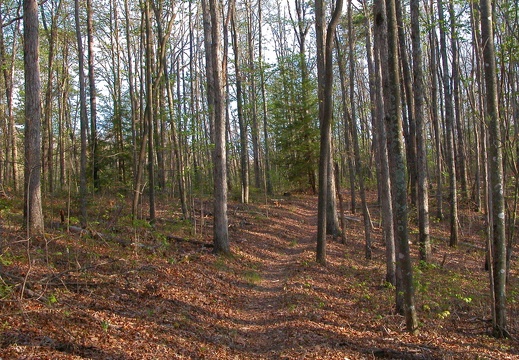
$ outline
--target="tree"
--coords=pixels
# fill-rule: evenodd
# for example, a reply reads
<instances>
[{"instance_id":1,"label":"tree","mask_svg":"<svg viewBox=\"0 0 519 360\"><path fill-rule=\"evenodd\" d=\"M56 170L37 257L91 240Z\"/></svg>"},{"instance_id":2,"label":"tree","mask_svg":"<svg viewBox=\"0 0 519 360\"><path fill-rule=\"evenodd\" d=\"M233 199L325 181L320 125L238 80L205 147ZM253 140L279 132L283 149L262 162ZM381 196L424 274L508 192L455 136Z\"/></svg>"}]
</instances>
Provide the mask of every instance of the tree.
<instances>
[{"instance_id":1,"label":"tree","mask_svg":"<svg viewBox=\"0 0 519 360\"><path fill-rule=\"evenodd\" d=\"M205 20L210 22L210 42L206 43L209 39L205 37L205 42L206 51L209 51L209 59L212 73L208 74L208 97L212 97L212 102L209 98L210 112L214 118L214 139L215 145L213 154L214 180L214 253L219 254L230 254L230 248L228 234L227 199L227 175L225 138L225 98L223 93L224 85L221 57L221 35L220 2L216 0L209 0L208 7L210 19ZM202 3L204 7L205 0Z\"/></svg>"},{"instance_id":2,"label":"tree","mask_svg":"<svg viewBox=\"0 0 519 360\"><path fill-rule=\"evenodd\" d=\"M352 139L353 139L355 163L355 171L357 175L357 180L359 184L363 215L365 239L365 259L372 259L371 228L371 219L367 203L364 174L362 167L362 162L361 158L357 127L357 114L355 102L355 69L354 48L352 2L350 0L348 8L348 32L349 54L350 76L350 89L349 93L350 97Z\"/></svg>"},{"instance_id":3,"label":"tree","mask_svg":"<svg viewBox=\"0 0 519 360\"><path fill-rule=\"evenodd\" d=\"M322 107L319 112L320 122L320 142L319 175L318 212L316 261L324 265L326 264L326 244L327 222L327 208L329 196L329 177L331 173L331 125L333 106L332 100L333 78L333 61L332 54L336 28L342 11L343 1L339 0L336 1L332 16L327 28L326 34L324 34L324 13L322 0L315 0L316 23L318 64L321 64L321 70L318 65L318 82L318 94L320 103ZM325 39L324 43L321 41Z\"/></svg>"},{"instance_id":4,"label":"tree","mask_svg":"<svg viewBox=\"0 0 519 360\"><path fill-rule=\"evenodd\" d=\"M414 111L416 128L417 190L418 219L419 233L420 259L424 261L428 261L430 256L431 248L429 236L429 214L428 191L426 143L425 134L423 97L424 98L421 42L420 27L420 4L419 0L411 0L411 33L412 43L413 77Z\"/></svg>"},{"instance_id":5,"label":"tree","mask_svg":"<svg viewBox=\"0 0 519 360\"><path fill-rule=\"evenodd\" d=\"M382 67L387 65L387 28L385 10L385 5L380 1L374 4L373 9L375 21L374 22L374 43L376 51L374 51L374 81L375 115L376 117L375 122L378 141L378 155L380 160L379 191L381 210L382 223L384 232L384 241L386 248L386 281L392 285L396 285L396 265L395 242L393 219L393 213L388 150L387 133L385 123L384 84L384 77L382 71Z\"/></svg>"},{"instance_id":6,"label":"tree","mask_svg":"<svg viewBox=\"0 0 519 360\"><path fill-rule=\"evenodd\" d=\"M481 0L480 6L481 10L481 32L483 48L484 72L486 99L486 121L489 133L488 159L490 172L490 188L492 233L491 252L492 265L491 270L491 293L493 301L492 316L493 333L497 337L505 337L509 336L507 329L506 298L506 247L505 224L505 210L504 201L502 144L500 127L496 70L491 0Z\"/></svg>"},{"instance_id":7,"label":"tree","mask_svg":"<svg viewBox=\"0 0 519 360\"><path fill-rule=\"evenodd\" d=\"M388 75L385 98L386 114L385 118L386 122L388 139L388 149L391 171L391 182L393 198L394 224L397 253L397 309L405 315L406 327L409 332L416 332L418 324L414 302L413 275L409 251L408 228L408 212L406 182L406 173L403 158L403 148L400 91L399 60L398 53L397 20L395 0L385 0L386 8L388 33L387 37L388 45ZM403 292L403 304L399 304L398 297L400 296L399 292ZM398 281L399 277L401 282L400 287Z\"/></svg>"},{"instance_id":8,"label":"tree","mask_svg":"<svg viewBox=\"0 0 519 360\"><path fill-rule=\"evenodd\" d=\"M75 0L75 20L77 44L78 53L79 73L80 101L80 139L81 143L80 158L80 188L79 193L81 224L82 227L86 227L87 223L87 181L86 177L87 165L87 131L88 125L86 101L86 95L84 73L84 54L79 13L79 1Z\"/></svg>"},{"instance_id":9,"label":"tree","mask_svg":"<svg viewBox=\"0 0 519 360\"><path fill-rule=\"evenodd\" d=\"M100 188L98 150L97 119L97 96L95 70L94 34L92 0L86 0L87 20L87 32L88 66L89 95L90 103L90 143L92 162L92 172L94 189L97 190Z\"/></svg>"},{"instance_id":10,"label":"tree","mask_svg":"<svg viewBox=\"0 0 519 360\"><path fill-rule=\"evenodd\" d=\"M450 246L457 246L458 240L458 215L457 192L457 185L455 161L454 135L454 114L451 84L449 76L449 70L447 54L446 36L444 26L445 22L443 4L443 0L438 0L438 12L440 24L440 50L443 69L443 74L442 79L444 92L445 106L445 122L447 169L449 177L450 220Z\"/></svg>"},{"instance_id":11,"label":"tree","mask_svg":"<svg viewBox=\"0 0 519 360\"><path fill-rule=\"evenodd\" d=\"M43 233L44 229L44 223L41 198L41 135L40 84L39 51L39 39L38 4L36 0L24 0L23 7L24 49L25 96L25 147L24 180L24 219L27 225L27 230L29 235L38 235Z\"/></svg>"},{"instance_id":12,"label":"tree","mask_svg":"<svg viewBox=\"0 0 519 360\"><path fill-rule=\"evenodd\" d=\"M249 159L248 136L247 125L245 122L243 111L243 100L242 79L240 57L240 53L238 45L238 36L236 24L236 9L234 6L231 21L232 43L234 54L234 59L236 83L236 100L237 112L240 134L240 162L241 170L240 168L241 180L241 199L242 203L249 203Z\"/></svg>"}]
</instances>

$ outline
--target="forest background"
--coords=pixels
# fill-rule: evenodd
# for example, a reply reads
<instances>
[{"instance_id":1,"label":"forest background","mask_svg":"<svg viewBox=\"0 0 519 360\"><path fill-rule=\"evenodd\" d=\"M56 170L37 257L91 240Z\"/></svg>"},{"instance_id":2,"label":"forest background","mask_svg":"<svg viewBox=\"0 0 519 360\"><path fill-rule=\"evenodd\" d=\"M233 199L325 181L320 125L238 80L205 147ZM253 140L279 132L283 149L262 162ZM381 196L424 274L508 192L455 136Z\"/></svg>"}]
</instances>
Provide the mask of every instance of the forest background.
<instances>
[{"instance_id":1,"label":"forest background","mask_svg":"<svg viewBox=\"0 0 519 360\"><path fill-rule=\"evenodd\" d=\"M23 218L17 225L26 229L27 244L53 227L104 235L114 224L99 220L97 202L116 202L133 227L157 225L157 199L167 199L176 217L196 228L196 218L204 222L203 201L211 199L214 206L206 215L213 217L213 252L231 254L227 205L233 202L275 204L297 192L318 195L316 262L326 265L326 234L345 240L345 212L362 214L365 259L372 259L373 208L379 211L385 249L386 282L394 287L396 312L405 315L407 331L417 331L410 232L416 231L418 258L423 267L432 261L430 227L448 223L448 246L459 247L466 223L458 212L468 210L481 215L482 237L488 271L492 333L498 337L511 337L507 315L507 284L511 277L519 186L519 100L517 86L519 78L519 5L514 1L425 1L347 2L299 1L144 1L136 4L127 1L73 2L58 0L17 2L1 0L0 9L1 129L0 174L4 217L23 209ZM2 236L2 257L6 259L16 242L6 227ZM16 287L5 279L4 296L12 296Z\"/></svg>"}]
</instances>

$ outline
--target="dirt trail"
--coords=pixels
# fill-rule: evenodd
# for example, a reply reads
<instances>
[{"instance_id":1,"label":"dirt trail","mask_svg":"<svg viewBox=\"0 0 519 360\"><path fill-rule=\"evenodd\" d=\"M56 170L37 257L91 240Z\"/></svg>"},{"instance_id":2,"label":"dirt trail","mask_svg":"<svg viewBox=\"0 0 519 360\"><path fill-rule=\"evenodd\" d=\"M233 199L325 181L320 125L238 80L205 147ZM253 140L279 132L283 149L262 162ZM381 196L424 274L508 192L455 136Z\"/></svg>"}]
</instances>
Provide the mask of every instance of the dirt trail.
<instances>
[{"instance_id":1,"label":"dirt trail","mask_svg":"<svg viewBox=\"0 0 519 360\"><path fill-rule=\"evenodd\" d=\"M316 197L301 195L264 205L231 204L229 211L232 257L213 256L208 245L212 240L209 227L200 235L185 227L177 228L174 220L163 221L161 230L140 229L138 234L122 228L120 233L145 246L121 246L120 242L105 241L58 232L46 235L53 241L31 243L32 264L29 270L23 260L27 249L21 244L9 270L21 277L28 271L27 284L43 297L0 302L0 358L5 359L31 358L44 359L269 359L369 359L380 358L407 359L473 359L478 357L508 359L519 357L516 343L499 341L486 336L486 323L474 320L486 317L487 306L461 302L456 296L467 291L458 284L463 274L471 284L467 296L474 296L474 287L486 273L476 267L458 273L454 264L476 264L469 259L481 259L480 254L435 246L436 264L441 261L443 252L448 250L450 258L463 260L449 263L450 269L430 267L420 280L434 291L419 292L419 304L429 305L429 311L421 310L422 328L417 336L404 332L404 318L393 313L394 290L385 285L384 249L379 234L374 231L373 261L365 261L361 222L348 223L346 245L327 239L327 267L315 263ZM444 306L452 312L451 318L440 318L436 315ZM48 281L50 270L60 281ZM453 290L442 297L447 284ZM82 269L75 269L76 261L82 265Z\"/></svg>"}]
</instances>

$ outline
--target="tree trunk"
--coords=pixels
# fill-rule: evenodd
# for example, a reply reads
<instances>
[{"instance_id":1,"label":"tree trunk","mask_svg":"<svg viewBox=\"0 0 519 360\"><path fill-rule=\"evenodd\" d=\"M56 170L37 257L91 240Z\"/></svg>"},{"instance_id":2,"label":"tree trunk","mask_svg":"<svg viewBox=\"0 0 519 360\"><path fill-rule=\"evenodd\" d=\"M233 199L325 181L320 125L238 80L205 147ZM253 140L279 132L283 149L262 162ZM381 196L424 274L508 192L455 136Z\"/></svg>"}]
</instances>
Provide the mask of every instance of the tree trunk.
<instances>
[{"instance_id":1,"label":"tree trunk","mask_svg":"<svg viewBox=\"0 0 519 360\"><path fill-rule=\"evenodd\" d=\"M18 148L16 138L13 94L14 90L14 84L13 79L15 67L15 60L13 55L9 64L8 65L5 48L2 16L0 16L0 67L4 76L6 100L7 104L7 124L6 163L5 176L2 181L4 185L6 179L10 179L15 193L19 187L18 182ZM13 36L12 47L12 54L17 53L17 40L18 36ZM13 33L18 35L19 31L19 21L17 21L15 29Z\"/></svg>"},{"instance_id":2,"label":"tree trunk","mask_svg":"<svg viewBox=\"0 0 519 360\"><path fill-rule=\"evenodd\" d=\"M263 25L262 22L262 2L258 0L258 22L259 26L258 31L258 36L259 40L258 45L258 58L260 77L260 83L262 100L263 120L264 153L265 158L264 162L265 172L265 186L267 195L273 195L273 188L271 172L269 143L268 139L269 135L268 128L268 113L266 91L265 70L264 72L263 56L262 45L263 41L262 30Z\"/></svg>"},{"instance_id":3,"label":"tree trunk","mask_svg":"<svg viewBox=\"0 0 519 360\"><path fill-rule=\"evenodd\" d=\"M41 198L41 121L40 98L40 74L39 63L38 4L36 0L24 0L23 12L24 44L25 99L25 140L24 197L24 219L26 223L29 236L43 234L44 230L44 222Z\"/></svg>"},{"instance_id":4,"label":"tree trunk","mask_svg":"<svg viewBox=\"0 0 519 360\"><path fill-rule=\"evenodd\" d=\"M337 24L342 10L343 0L336 1L332 17L327 28L326 34L324 34L324 13L322 0L316 0L315 4L316 18L317 45L318 63L318 87L319 103L322 104L322 110L319 111L320 123L320 143L319 178L318 215L318 225L316 261L324 265L326 264L327 205L329 186L328 176L332 173L329 168L331 165L331 124L333 108L332 100L333 76L333 61L332 57L333 43Z\"/></svg>"},{"instance_id":5,"label":"tree trunk","mask_svg":"<svg viewBox=\"0 0 519 360\"><path fill-rule=\"evenodd\" d=\"M233 14L232 20L232 44L234 52L235 75L236 77L236 100L237 112L240 134L240 158L241 172L240 170L241 178L241 202L247 204L249 201L249 160L248 138L247 125L246 125L243 113L243 107L242 78L240 64L240 55L238 45L238 38L237 34L235 14Z\"/></svg>"},{"instance_id":6,"label":"tree trunk","mask_svg":"<svg viewBox=\"0 0 519 360\"><path fill-rule=\"evenodd\" d=\"M419 237L419 245L420 259L423 261L429 261L431 250L429 234L429 213L428 190L427 167L426 141L425 126L423 116L424 107L423 104L424 93L423 88L423 78L421 40L419 19L420 17L420 0L411 0L411 33L412 45L414 98L416 130L417 185L417 197L418 215Z\"/></svg>"},{"instance_id":7,"label":"tree trunk","mask_svg":"<svg viewBox=\"0 0 519 360\"><path fill-rule=\"evenodd\" d=\"M493 332L496 337L508 337L506 305L506 249L504 192L503 183L503 168L498 100L497 81L494 44L492 12L491 0L481 0L481 32L483 48L484 72L486 96L486 121L489 133L489 143L488 154L490 174L490 193L492 208L492 239L491 246L493 278L493 286L490 291L495 301L493 315Z\"/></svg>"},{"instance_id":8,"label":"tree trunk","mask_svg":"<svg viewBox=\"0 0 519 360\"><path fill-rule=\"evenodd\" d=\"M95 81L95 57L93 31L93 22L92 15L93 17L92 0L86 0L87 14L87 32L88 54L88 73L89 85L90 107L90 144L92 160L92 171L94 190L96 191L100 189L99 168L97 137L97 93Z\"/></svg>"},{"instance_id":9,"label":"tree trunk","mask_svg":"<svg viewBox=\"0 0 519 360\"><path fill-rule=\"evenodd\" d=\"M453 0L449 0L450 27L451 31L452 72L452 76L454 108L454 115L456 130L456 148L454 151L456 155L455 159L457 167L457 172L459 179L462 199L468 199L467 174L467 168L465 152L465 134L462 124L460 92L460 74L459 61L458 40L458 36L456 28L456 17Z\"/></svg>"},{"instance_id":10,"label":"tree trunk","mask_svg":"<svg viewBox=\"0 0 519 360\"><path fill-rule=\"evenodd\" d=\"M210 50L210 58L212 70L212 74L208 75L209 80L208 99L210 91L212 93L213 103L215 145L214 152L214 226L214 253L219 254L230 254L230 249L228 231L227 202L227 170L226 166L225 121L225 100L223 92L223 88L225 81L223 77L221 58L221 45L220 40L221 36L220 3L216 0L209 0L209 7L211 30L210 36L211 42L205 44L206 50Z\"/></svg>"},{"instance_id":11,"label":"tree trunk","mask_svg":"<svg viewBox=\"0 0 519 360\"><path fill-rule=\"evenodd\" d=\"M431 120L434 131L435 152L436 158L436 191L435 195L436 199L436 219L441 221L444 217L443 210L443 169L441 140L440 121L438 111L438 105L439 101L438 94L438 85L437 50L436 29L435 24L433 0L430 0L430 14L431 18L429 20L432 25L431 31L429 32L430 62L429 71L431 79Z\"/></svg>"},{"instance_id":12,"label":"tree trunk","mask_svg":"<svg viewBox=\"0 0 519 360\"><path fill-rule=\"evenodd\" d=\"M447 156L447 169L449 176L449 185L450 215L450 246L456 247L458 243L458 216L457 193L457 186L455 160L454 141L453 137L454 129L454 118L451 87L450 82L446 43L446 34L443 26L440 26L440 34L441 56L443 71L443 82L445 105L446 148ZM440 24L445 24L443 4L443 0L438 0L438 12Z\"/></svg>"},{"instance_id":13,"label":"tree trunk","mask_svg":"<svg viewBox=\"0 0 519 360\"><path fill-rule=\"evenodd\" d=\"M386 122L388 133L388 150L390 159L392 192L393 196L394 224L397 249L397 270L400 274L402 282L401 287L397 286L397 292L403 291L403 308L398 309L399 305L397 301L397 309L405 315L406 327L409 332L416 332L418 327L414 298L413 280L408 237L408 216L406 182L406 173L404 163L401 110L400 105L400 85L397 28L395 0L386 0L386 7L388 31L388 82L386 99L391 100L386 103Z\"/></svg>"},{"instance_id":14,"label":"tree trunk","mask_svg":"<svg viewBox=\"0 0 519 360\"><path fill-rule=\"evenodd\" d=\"M352 136L354 148L355 166L355 170L359 186L362 205L363 216L365 237L365 259L372 259L371 228L371 220L367 203L364 177L361 160L356 118L357 118L355 95L355 70L354 45L352 11L352 3L350 0L348 8L348 32L349 54L349 63L350 67L349 72L349 83L350 87L349 91L350 99L352 131Z\"/></svg>"},{"instance_id":15,"label":"tree trunk","mask_svg":"<svg viewBox=\"0 0 519 360\"><path fill-rule=\"evenodd\" d=\"M404 115L404 134L407 165L409 180L410 195L411 203L415 206L417 197L417 179L416 148L416 127L414 107L413 84L407 52L406 39L404 29L402 8L401 4L401 0L395 0L397 14L398 32L399 55L401 60L401 66L403 78L402 88L404 89L402 100L405 104ZM405 121L406 116L408 121Z\"/></svg>"},{"instance_id":16,"label":"tree trunk","mask_svg":"<svg viewBox=\"0 0 519 360\"><path fill-rule=\"evenodd\" d=\"M79 0L75 0L75 21L78 52L80 99L80 135L81 139L80 162L80 181L79 198L80 204L80 221L83 228L87 227L87 182L86 178L87 164L87 134L88 124L86 102L86 97L84 73L84 55L81 31L80 27L79 8Z\"/></svg>"},{"instance_id":17,"label":"tree trunk","mask_svg":"<svg viewBox=\"0 0 519 360\"><path fill-rule=\"evenodd\" d=\"M384 89L384 78L382 69L387 67L387 28L384 2L379 1L374 4L375 32L375 54L374 65L375 75L376 121L379 141L378 142L380 158L380 191L381 213L386 249L386 281L392 285L396 285L396 262L395 239L393 220L393 214L390 173L388 155L386 126L384 121L385 117L385 109L383 87Z\"/></svg>"}]
</instances>

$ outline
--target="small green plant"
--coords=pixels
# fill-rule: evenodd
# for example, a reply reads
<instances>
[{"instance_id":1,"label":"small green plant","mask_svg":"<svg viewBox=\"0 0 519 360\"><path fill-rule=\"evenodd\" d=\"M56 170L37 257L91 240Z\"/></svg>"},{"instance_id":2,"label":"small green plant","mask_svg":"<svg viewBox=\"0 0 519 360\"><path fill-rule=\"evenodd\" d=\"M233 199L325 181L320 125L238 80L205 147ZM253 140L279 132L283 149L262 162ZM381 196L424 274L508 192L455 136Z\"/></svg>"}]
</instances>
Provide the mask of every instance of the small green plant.
<instances>
[{"instance_id":1,"label":"small green plant","mask_svg":"<svg viewBox=\"0 0 519 360\"><path fill-rule=\"evenodd\" d=\"M387 281L386 280L383 284L383 288L384 287L390 290L394 290L396 289L395 285L394 285Z\"/></svg>"},{"instance_id":2,"label":"small green plant","mask_svg":"<svg viewBox=\"0 0 519 360\"><path fill-rule=\"evenodd\" d=\"M297 307L297 305L292 303L288 304L288 310L291 312L295 311Z\"/></svg>"},{"instance_id":3,"label":"small green plant","mask_svg":"<svg viewBox=\"0 0 519 360\"><path fill-rule=\"evenodd\" d=\"M4 266L10 266L13 262L13 257L11 253L7 252L6 252L0 255L0 264Z\"/></svg>"},{"instance_id":4,"label":"small green plant","mask_svg":"<svg viewBox=\"0 0 519 360\"><path fill-rule=\"evenodd\" d=\"M293 247L297 245L298 243L299 242L295 239L291 241L290 240L289 246Z\"/></svg>"},{"instance_id":5,"label":"small green plant","mask_svg":"<svg viewBox=\"0 0 519 360\"><path fill-rule=\"evenodd\" d=\"M249 284L254 285L255 285L261 281L261 276L259 273L254 270L249 270L244 273L244 277Z\"/></svg>"},{"instance_id":6,"label":"small green plant","mask_svg":"<svg viewBox=\"0 0 519 360\"><path fill-rule=\"evenodd\" d=\"M152 226L147 220L143 219L134 219L132 223L133 227L137 228L150 229L152 228Z\"/></svg>"},{"instance_id":7,"label":"small green plant","mask_svg":"<svg viewBox=\"0 0 519 360\"><path fill-rule=\"evenodd\" d=\"M468 304L470 304L472 302L472 298L470 297L465 297L459 294L456 294L455 297L460 300Z\"/></svg>"},{"instance_id":8,"label":"small green plant","mask_svg":"<svg viewBox=\"0 0 519 360\"><path fill-rule=\"evenodd\" d=\"M1 299L6 298L12 293L12 286L8 285L4 283L3 283L1 284L0 285L0 297Z\"/></svg>"},{"instance_id":9,"label":"small green plant","mask_svg":"<svg viewBox=\"0 0 519 360\"><path fill-rule=\"evenodd\" d=\"M47 300L47 304L49 305L53 305L57 303L58 301L57 297L55 293L51 293L48 297Z\"/></svg>"},{"instance_id":10,"label":"small green plant","mask_svg":"<svg viewBox=\"0 0 519 360\"><path fill-rule=\"evenodd\" d=\"M109 322L105 320L104 319L101 323L101 327L103 330L103 331L107 332L110 326Z\"/></svg>"},{"instance_id":11,"label":"small green plant","mask_svg":"<svg viewBox=\"0 0 519 360\"><path fill-rule=\"evenodd\" d=\"M449 317L450 317L451 314L450 311L446 310L441 312L437 314L438 318L443 320Z\"/></svg>"}]
</instances>

